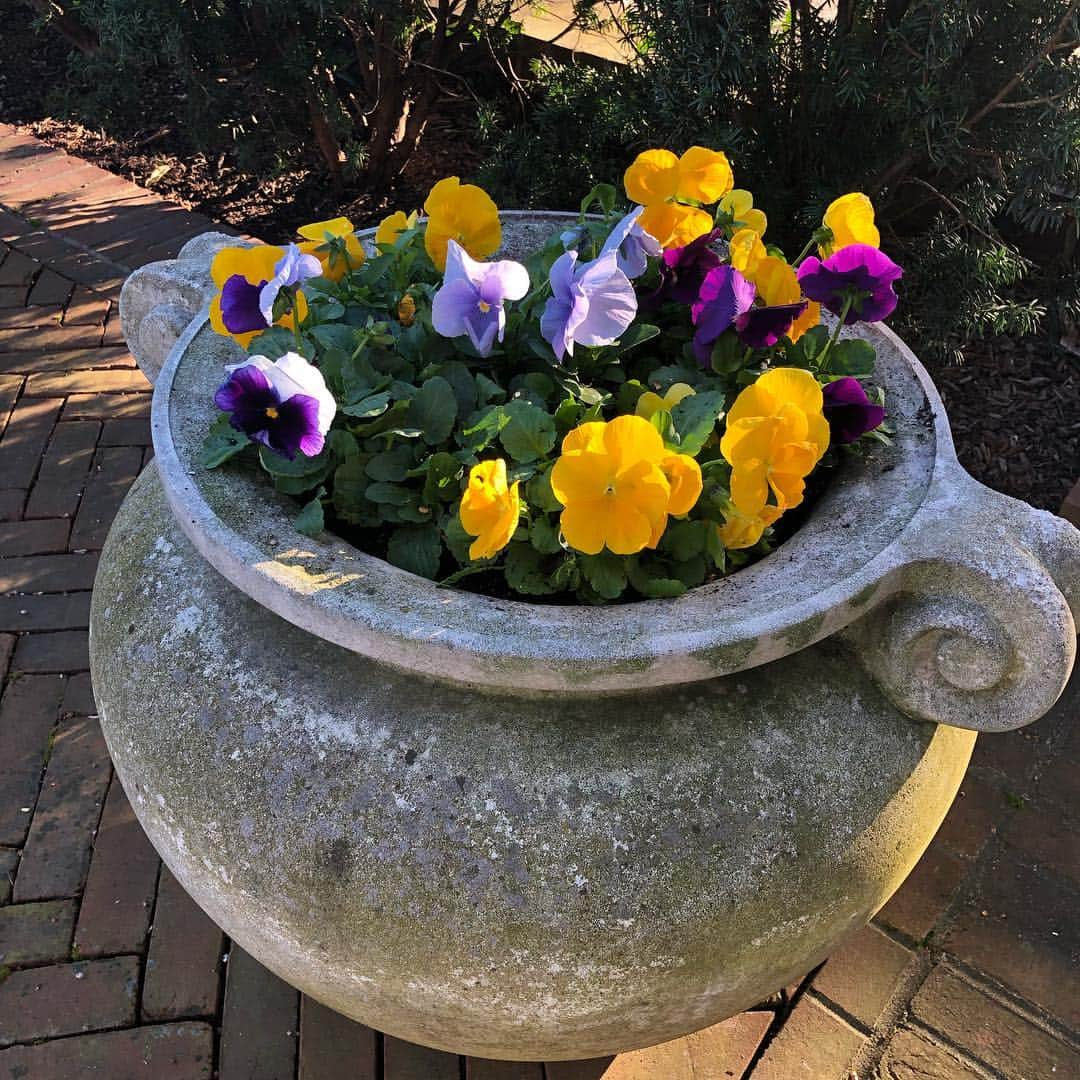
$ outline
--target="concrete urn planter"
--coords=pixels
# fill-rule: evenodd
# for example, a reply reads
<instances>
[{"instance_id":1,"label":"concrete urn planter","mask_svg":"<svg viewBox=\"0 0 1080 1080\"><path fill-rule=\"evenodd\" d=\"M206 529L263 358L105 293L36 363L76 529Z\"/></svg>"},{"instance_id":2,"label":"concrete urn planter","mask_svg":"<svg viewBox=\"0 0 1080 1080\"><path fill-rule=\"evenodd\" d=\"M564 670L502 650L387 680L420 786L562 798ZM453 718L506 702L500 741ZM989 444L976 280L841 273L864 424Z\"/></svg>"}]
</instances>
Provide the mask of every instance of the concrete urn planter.
<instances>
[{"instance_id":1,"label":"concrete urn planter","mask_svg":"<svg viewBox=\"0 0 1080 1080\"><path fill-rule=\"evenodd\" d=\"M313 541L291 528L296 507L257 477L195 464L223 367L236 352L205 323L209 255L226 237L200 237L176 261L142 268L126 285L122 310L131 347L156 384L152 417L156 456L121 508L102 558L92 609L91 660L101 721L119 776L146 831L177 879L228 934L279 975L329 1007L402 1038L481 1057L548 1060L597 1056L670 1039L735 1014L812 969L885 903L922 854L956 794L978 732L1011 729L1038 719L1057 698L1072 670L1080 589L1080 535L1063 521L980 487L957 464L940 399L919 362L888 329L869 329L898 433L894 446L845 465L795 536L758 564L680 598L595 609L507 602L435 586L327 536ZM506 249L520 252L562 222L559 216L506 215Z\"/></svg>"}]
</instances>

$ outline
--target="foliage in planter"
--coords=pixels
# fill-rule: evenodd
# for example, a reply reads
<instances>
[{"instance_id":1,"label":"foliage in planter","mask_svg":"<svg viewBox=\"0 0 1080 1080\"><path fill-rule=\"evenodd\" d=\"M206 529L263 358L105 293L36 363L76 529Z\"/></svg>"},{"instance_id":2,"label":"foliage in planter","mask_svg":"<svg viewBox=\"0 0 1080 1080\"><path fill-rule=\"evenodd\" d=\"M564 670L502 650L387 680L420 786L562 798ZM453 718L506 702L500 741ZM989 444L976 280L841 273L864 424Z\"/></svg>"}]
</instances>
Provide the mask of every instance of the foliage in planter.
<instances>
[{"instance_id":1,"label":"foliage in planter","mask_svg":"<svg viewBox=\"0 0 1080 1080\"><path fill-rule=\"evenodd\" d=\"M526 205L567 206L574 192L617 167L627 148L648 145L661 138L681 146L700 141L729 146L737 166L759 178L758 195L772 208L780 243L793 243L795 232L815 222L836 187L869 192L891 245L903 254L912 301L898 327L925 355L955 354L964 342L985 334L1030 332L1047 314L1077 316L1080 282L1075 260L1080 190L1080 6L1075 0L1023 0L991 5L971 0L841 0L832 18L823 4L744 0L633 0L621 25L641 55L628 69L598 71L546 63L535 71L536 102L528 124L502 123L497 113L484 116L490 153L482 179L502 201ZM542 166L553 145L561 147L558 170Z\"/></svg>"},{"instance_id":2,"label":"foliage in planter","mask_svg":"<svg viewBox=\"0 0 1080 1080\"><path fill-rule=\"evenodd\" d=\"M229 368L214 401L222 411L206 438L203 465L258 466L280 491L301 500L297 528L314 535L329 526L398 566L450 584L475 575L482 591L600 603L628 595L672 597L768 552L772 528L785 512L802 505L810 475L864 436L881 438L882 393L871 384L875 350L864 341L838 337L844 323L881 320L893 312L900 269L880 251L870 201L855 192L836 201L801 253L791 260L761 240L768 223L749 192L735 189L725 154L694 146L680 158L664 149L642 153L625 175L626 194L639 205L622 215L612 186L600 184L584 199L576 226L551 238L523 262L475 260L495 253L502 239L498 210L485 192L451 177L438 183L425 201L426 220L398 211L383 222L367 255L345 218L302 227L300 245L224 249L211 268L219 292L210 309L211 326L241 343L250 358ZM820 323L822 303L839 316L832 332Z\"/></svg>"},{"instance_id":3,"label":"foliage in planter","mask_svg":"<svg viewBox=\"0 0 1080 1080\"><path fill-rule=\"evenodd\" d=\"M350 161L357 179L372 189L383 188L400 174L445 95L462 93L484 56L501 56L518 28L512 17L520 0L438 0L430 5L422 0L200 0L182 4L169 0L82 0L78 3L31 1L45 20L80 49L75 68L79 116L137 115L145 95L164 82L180 84L189 107L183 122L195 145L216 149L238 144L247 157L264 162L308 140L316 143L335 186L340 190Z\"/></svg>"}]
</instances>

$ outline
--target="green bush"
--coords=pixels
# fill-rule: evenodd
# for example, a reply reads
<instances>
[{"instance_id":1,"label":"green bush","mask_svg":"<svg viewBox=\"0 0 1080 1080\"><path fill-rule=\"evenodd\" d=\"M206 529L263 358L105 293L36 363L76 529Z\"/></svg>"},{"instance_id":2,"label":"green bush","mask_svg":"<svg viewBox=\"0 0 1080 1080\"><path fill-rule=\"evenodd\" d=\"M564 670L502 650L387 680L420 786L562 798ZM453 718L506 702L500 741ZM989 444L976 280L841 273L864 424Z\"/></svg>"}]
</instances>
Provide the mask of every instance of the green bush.
<instances>
[{"instance_id":1,"label":"green bush","mask_svg":"<svg viewBox=\"0 0 1080 1080\"><path fill-rule=\"evenodd\" d=\"M771 3L762 0L634 0L622 26L640 53L630 67L600 71L545 62L534 70L537 98L528 124L492 125L483 179L503 205L570 206L573 194L599 180L617 181L637 150L662 145L677 151L696 143L728 150L740 186L750 187L770 219L769 239L792 252L832 198L847 190L865 190L877 205L884 246L906 267L904 302L894 325L928 355L955 354L964 343L985 334L1030 332L1049 314L1078 316L1080 280L1075 261L1080 190L1080 2L1069 0L840 0L834 20L825 18L811 0Z\"/></svg>"}]
</instances>

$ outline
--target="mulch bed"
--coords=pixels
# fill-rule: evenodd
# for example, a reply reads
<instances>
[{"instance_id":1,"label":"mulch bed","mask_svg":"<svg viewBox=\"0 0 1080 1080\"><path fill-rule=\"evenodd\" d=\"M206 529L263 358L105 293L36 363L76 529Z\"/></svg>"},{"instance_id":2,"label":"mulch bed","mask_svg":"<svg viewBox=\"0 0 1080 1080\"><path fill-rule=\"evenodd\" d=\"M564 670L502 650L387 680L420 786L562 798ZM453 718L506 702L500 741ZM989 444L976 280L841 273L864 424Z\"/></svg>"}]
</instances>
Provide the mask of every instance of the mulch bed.
<instances>
[{"instance_id":1,"label":"mulch bed","mask_svg":"<svg viewBox=\"0 0 1080 1080\"><path fill-rule=\"evenodd\" d=\"M33 30L27 18L20 26L10 19L0 40L0 119L28 124L37 137L128 178L186 206L268 240L287 238L299 223L345 214L358 224L368 224L391 208L416 208L435 181L444 175L470 175L479 162L469 107L453 110L431 127L429 136L393 192L377 198L356 191L341 203L335 200L316 154L308 149L263 172L246 169L229 153L213 157L191 151L177 131L175 103L165 94L149 97L137 130L94 130L74 120L48 115L49 90L67 76L67 48L57 36ZM1062 351L1048 335L1021 340L998 339L973 344L965 350L963 364L929 364L950 416L960 461L972 474L992 488L1055 511L1080 475L1080 360Z\"/></svg>"}]
</instances>

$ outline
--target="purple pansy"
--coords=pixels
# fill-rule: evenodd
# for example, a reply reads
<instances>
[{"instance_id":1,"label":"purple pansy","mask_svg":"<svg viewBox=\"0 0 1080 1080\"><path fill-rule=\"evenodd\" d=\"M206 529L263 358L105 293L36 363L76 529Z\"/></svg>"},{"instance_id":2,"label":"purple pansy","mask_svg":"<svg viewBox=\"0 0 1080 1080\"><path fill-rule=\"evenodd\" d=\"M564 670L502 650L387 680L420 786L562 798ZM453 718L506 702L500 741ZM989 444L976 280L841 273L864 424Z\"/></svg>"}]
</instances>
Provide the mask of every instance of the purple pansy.
<instances>
[{"instance_id":1,"label":"purple pansy","mask_svg":"<svg viewBox=\"0 0 1080 1080\"><path fill-rule=\"evenodd\" d=\"M644 273L648 265L648 258L661 256L663 250L658 241L638 224L638 219L644 210L644 206L638 206L619 221L611 231L600 252L601 257L614 250L618 268L631 280Z\"/></svg>"},{"instance_id":2,"label":"purple pansy","mask_svg":"<svg viewBox=\"0 0 1080 1080\"><path fill-rule=\"evenodd\" d=\"M326 387L322 372L298 354L290 352L274 361L264 356L251 356L245 363L226 367L227 378L215 395L215 404L223 411L229 413L231 426L291 460L299 453L313 457L322 451L327 433L336 412L336 402Z\"/></svg>"},{"instance_id":3,"label":"purple pansy","mask_svg":"<svg viewBox=\"0 0 1080 1080\"><path fill-rule=\"evenodd\" d=\"M487 263L474 261L457 242L452 239L448 242L446 266L443 284L434 296L432 304L432 325L437 332L446 337L466 335L481 356L489 355L496 339L502 342L506 320L504 302L522 299L530 289L528 271L519 263L509 260Z\"/></svg>"},{"instance_id":4,"label":"purple pansy","mask_svg":"<svg viewBox=\"0 0 1080 1080\"><path fill-rule=\"evenodd\" d=\"M755 306L736 316L734 321L737 334L741 343L748 348L761 349L772 347L788 332L795 320L800 317L807 307L806 300L791 304L767 306Z\"/></svg>"},{"instance_id":5,"label":"purple pansy","mask_svg":"<svg viewBox=\"0 0 1080 1080\"><path fill-rule=\"evenodd\" d=\"M834 314L840 315L849 297L854 299L844 320L845 324L880 321L888 317L898 304L892 283L903 275L903 270L881 251L869 245L853 244L841 249L823 261L814 256L807 257L798 268L798 280L805 296L822 304Z\"/></svg>"},{"instance_id":6,"label":"purple pansy","mask_svg":"<svg viewBox=\"0 0 1080 1080\"><path fill-rule=\"evenodd\" d=\"M693 346L696 358L702 366L708 366L711 357L712 345L735 321L737 317L750 309L756 293L755 286L730 265L721 265L709 271L702 283L698 297L691 310L692 321L695 327Z\"/></svg>"},{"instance_id":7,"label":"purple pansy","mask_svg":"<svg viewBox=\"0 0 1080 1080\"><path fill-rule=\"evenodd\" d=\"M625 274L618 268L614 250L588 263L577 265L577 253L571 250L559 257L551 267L549 278L553 295L547 302L541 317L541 334L552 346L557 360L561 361L566 352L572 356L574 343L588 346L600 346L613 343L628 328L637 312L637 301L633 286Z\"/></svg>"},{"instance_id":8,"label":"purple pansy","mask_svg":"<svg viewBox=\"0 0 1080 1080\"><path fill-rule=\"evenodd\" d=\"M832 443L845 444L854 442L862 435L878 427L885 417L885 408L870 402L862 385L856 378L845 376L824 385L822 389L824 398L823 413L830 427Z\"/></svg>"},{"instance_id":9,"label":"purple pansy","mask_svg":"<svg viewBox=\"0 0 1080 1080\"><path fill-rule=\"evenodd\" d=\"M243 275L237 274L229 277L223 284L220 301L223 325L232 334L240 334L266 329L269 324L262 314L259 303L261 290L268 283L264 281L253 285Z\"/></svg>"},{"instance_id":10,"label":"purple pansy","mask_svg":"<svg viewBox=\"0 0 1080 1080\"><path fill-rule=\"evenodd\" d=\"M660 283L658 288L646 298L649 308L668 301L684 304L693 304L697 299L706 276L721 264L720 258L712 248L712 244L721 236L721 230L714 230L697 238L684 246L664 250L660 264Z\"/></svg>"},{"instance_id":11,"label":"purple pansy","mask_svg":"<svg viewBox=\"0 0 1080 1080\"><path fill-rule=\"evenodd\" d=\"M273 308L279 293L283 288L296 286L306 280L321 275L322 271L321 263L314 255L302 253L295 243L290 243L282 257L275 266L275 274L270 280L262 285L259 294L259 309L263 317L265 327L273 324Z\"/></svg>"}]
</instances>

